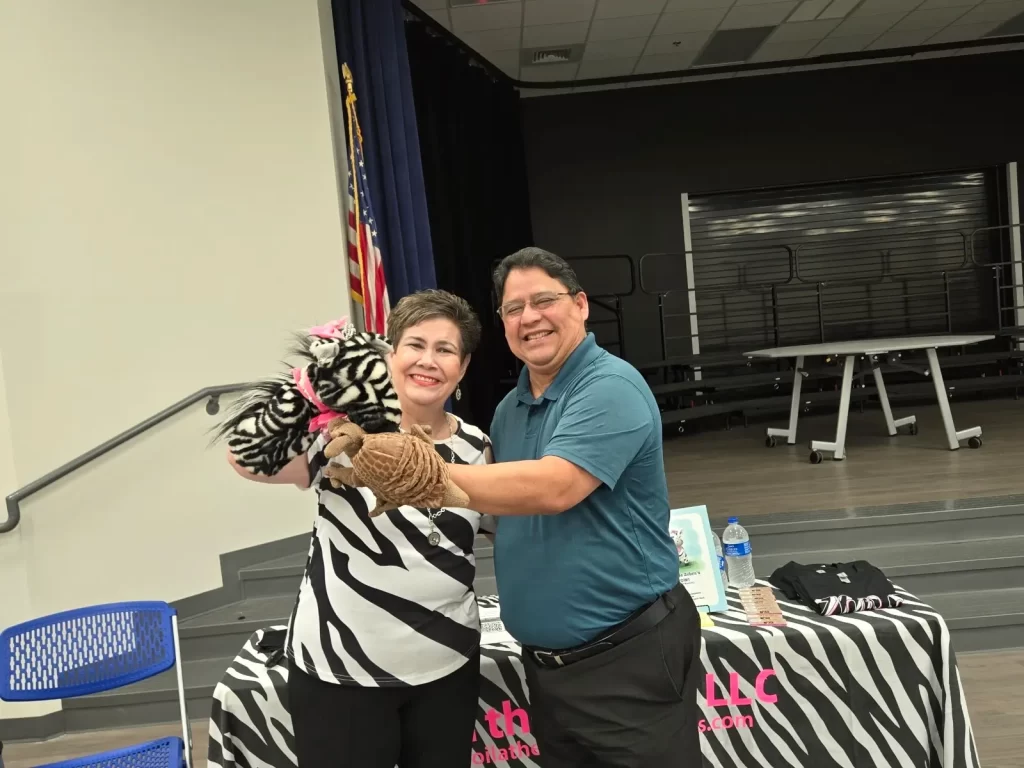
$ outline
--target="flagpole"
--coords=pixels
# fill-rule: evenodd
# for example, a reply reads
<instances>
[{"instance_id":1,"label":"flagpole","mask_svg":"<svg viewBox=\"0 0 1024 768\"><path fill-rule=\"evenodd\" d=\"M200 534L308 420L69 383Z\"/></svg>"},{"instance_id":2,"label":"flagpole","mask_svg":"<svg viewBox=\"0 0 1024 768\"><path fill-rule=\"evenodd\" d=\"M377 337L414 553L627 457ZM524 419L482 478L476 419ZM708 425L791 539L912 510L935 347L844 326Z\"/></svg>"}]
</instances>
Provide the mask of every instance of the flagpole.
<instances>
[{"instance_id":1,"label":"flagpole","mask_svg":"<svg viewBox=\"0 0 1024 768\"><path fill-rule=\"evenodd\" d=\"M355 141L359 142L360 149L362 149L362 138L355 109L356 98L353 87L353 75L347 63L342 63L342 72L346 85L347 94L345 101L350 140L349 141L350 168L353 184L353 191L356 243L361 290L360 297L364 315L363 322L364 330L369 330L371 325L367 310L367 286L365 266L365 259L362 243L363 234L360 216L360 200L358 188L359 169L356 164L355 151Z\"/></svg>"}]
</instances>

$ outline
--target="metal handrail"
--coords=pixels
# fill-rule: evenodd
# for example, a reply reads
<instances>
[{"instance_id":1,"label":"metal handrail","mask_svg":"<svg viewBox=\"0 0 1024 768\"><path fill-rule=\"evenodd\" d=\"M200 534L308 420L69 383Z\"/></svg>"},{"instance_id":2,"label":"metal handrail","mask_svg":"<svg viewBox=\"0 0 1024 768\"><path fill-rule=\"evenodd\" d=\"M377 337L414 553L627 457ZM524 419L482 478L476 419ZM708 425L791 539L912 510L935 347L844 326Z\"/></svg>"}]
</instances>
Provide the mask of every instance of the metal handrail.
<instances>
[{"instance_id":1,"label":"metal handrail","mask_svg":"<svg viewBox=\"0 0 1024 768\"><path fill-rule=\"evenodd\" d=\"M743 262L729 261L728 264L736 264L738 270L740 290L752 293L756 292L763 293L769 291L774 287L792 284L797 280L798 266L795 260L796 251L791 245L774 243L761 246L736 246L723 250L729 255L740 253L766 253L780 250L786 252L789 268L789 276L783 281L770 281L751 284L747 282ZM654 252L644 254L639 260L638 272L640 289L644 294L656 296L666 296L674 292L684 292L691 289L700 290L695 286L685 285L679 288L657 289L647 285L644 279L644 262L649 258L668 257L685 258L687 254L695 254L695 249L690 251L674 252ZM732 287L704 288L701 293L715 295L719 292L729 291Z\"/></svg>"},{"instance_id":2,"label":"metal handrail","mask_svg":"<svg viewBox=\"0 0 1024 768\"><path fill-rule=\"evenodd\" d=\"M219 396L251 388L250 383L206 387L197 391L92 449L12 493L6 497L7 519L0 524L0 534L14 530L19 524L21 516L20 502L123 444L146 432L167 419L183 411L204 399L208 399L207 412L212 415L219 411Z\"/></svg>"},{"instance_id":3,"label":"metal handrail","mask_svg":"<svg viewBox=\"0 0 1024 768\"><path fill-rule=\"evenodd\" d=\"M835 242L821 241L810 243L801 243L794 246L797 282L806 285L813 285L823 282L833 286L842 285L851 287L876 285L902 278L891 271L891 248L884 248L878 251L881 262L882 276L876 280L864 280L860 279L823 281L806 277L800 274L800 254L810 249L819 248L831 248L835 249L871 245L887 245L891 243L898 249L901 241L916 242L926 237L958 236L962 242L963 256L959 265L935 270L927 274L936 275L951 271L966 269L973 260L973 254L969 253L968 237L962 230L947 230L937 232L925 233L911 232L843 239Z\"/></svg>"}]
</instances>

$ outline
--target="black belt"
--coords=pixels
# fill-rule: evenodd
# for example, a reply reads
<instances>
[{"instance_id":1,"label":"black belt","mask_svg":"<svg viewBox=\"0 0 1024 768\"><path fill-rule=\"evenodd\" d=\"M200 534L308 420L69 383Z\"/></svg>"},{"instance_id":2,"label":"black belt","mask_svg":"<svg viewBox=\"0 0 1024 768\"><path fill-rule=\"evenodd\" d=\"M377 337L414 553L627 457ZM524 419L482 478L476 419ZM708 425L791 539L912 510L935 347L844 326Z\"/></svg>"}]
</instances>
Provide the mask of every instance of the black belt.
<instances>
[{"instance_id":1,"label":"black belt","mask_svg":"<svg viewBox=\"0 0 1024 768\"><path fill-rule=\"evenodd\" d=\"M538 665L547 668L563 667L606 651L657 626L675 607L670 597L671 593L666 593L647 606L639 610L632 616L614 628L605 636L578 647L564 650L550 650L528 647L523 648Z\"/></svg>"}]
</instances>

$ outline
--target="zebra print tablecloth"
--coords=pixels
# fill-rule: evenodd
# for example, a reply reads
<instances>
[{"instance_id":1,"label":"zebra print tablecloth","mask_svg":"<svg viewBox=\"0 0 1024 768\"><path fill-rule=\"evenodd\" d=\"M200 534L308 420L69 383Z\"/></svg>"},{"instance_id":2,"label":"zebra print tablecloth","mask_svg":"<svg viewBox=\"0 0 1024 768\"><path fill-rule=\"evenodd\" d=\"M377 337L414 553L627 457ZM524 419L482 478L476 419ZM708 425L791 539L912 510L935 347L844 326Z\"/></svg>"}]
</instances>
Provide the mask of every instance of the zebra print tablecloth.
<instances>
[{"instance_id":1,"label":"zebra print tablecloth","mask_svg":"<svg viewBox=\"0 0 1024 768\"><path fill-rule=\"evenodd\" d=\"M713 615L715 627L703 629L702 658L706 675L700 694L703 766L765 768L980 768L948 628L940 615L908 593L903 608L824 618L795 603L778 600L788 624L785 628L749 627L735 591L729 590L729 612ZM232 663L215 691L210 723L209 766L224 768L286 768L295 764L291 719L287 707L286 664L266 665L270 650L259 648L267 631L283 635L283 625L255 632ZM543 768L543 759L529 730L528 700L518 645L501 642L483 647L480 712L468 764L510 768ZM482 606L496 606L496 598L481 598Z\"/></svg>"}]
</instances>

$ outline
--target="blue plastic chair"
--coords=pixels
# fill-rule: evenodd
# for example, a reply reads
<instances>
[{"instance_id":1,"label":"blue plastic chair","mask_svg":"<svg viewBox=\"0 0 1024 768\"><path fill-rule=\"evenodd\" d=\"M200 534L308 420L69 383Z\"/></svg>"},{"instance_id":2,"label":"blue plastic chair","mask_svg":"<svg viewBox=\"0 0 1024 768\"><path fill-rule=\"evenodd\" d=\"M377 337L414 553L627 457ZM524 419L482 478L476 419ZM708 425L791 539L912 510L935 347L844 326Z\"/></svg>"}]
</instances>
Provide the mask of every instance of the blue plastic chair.
<instances>
[{"instance_id":1,"label":"blue plastic chair","mask_svg":"<svg viewBox=\"0 0 1024 768\"><path fill-rule=\"evenodd\" d=\"M183 738L163 738L117 750L47 765L38 768L180 768L192 768L192 739L186 711L176 610L166 603L157 601L138 601L99 605L57 613L13 626L0 633L0 701L17 702L73 698L116 689L154 676L176 666Z\"/></svg>"}]
</instances>

